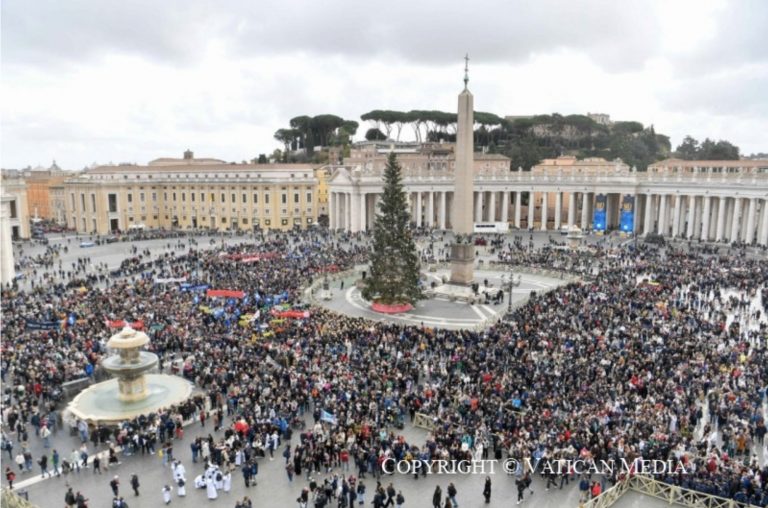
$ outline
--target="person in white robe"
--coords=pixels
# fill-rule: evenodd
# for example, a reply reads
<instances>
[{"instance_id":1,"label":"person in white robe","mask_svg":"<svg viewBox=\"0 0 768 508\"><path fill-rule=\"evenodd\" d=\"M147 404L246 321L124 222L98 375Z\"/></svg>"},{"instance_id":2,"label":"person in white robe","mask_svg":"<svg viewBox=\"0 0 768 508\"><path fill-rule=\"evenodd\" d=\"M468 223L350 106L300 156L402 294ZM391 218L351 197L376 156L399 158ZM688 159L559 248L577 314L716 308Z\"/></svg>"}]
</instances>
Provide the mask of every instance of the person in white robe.
<instances>
[{"instance_id":1,"label":"person in white robe","mask_svg":"<svg viewBox=\"0 0 768 508\"><path fill-rule=\"evenodd\" d=\"M186 496L186 481L184 477L179 477L177 480L177 496L182 497Z\"/></svg>"},{"instance_id":2,"label":"person in white robe","mask_svg":"<svg viewBox=\"0 0 768 508\"><path fill-rule=\"evenodd\" d=\"M216 487L213 478L208 477L206 480L206 486L207 496L209 500L217 499L218 495Z\"/></svg>"},{"instance_id":3,"label":"person in white robe","mask_svg":"<svg viewBox=\"0 0 768 508\"><path fill-rule=\"evenodd\" d=\"M227 473L223 475L223 488L224 492L229 493L231 489L232 477L231 471L227 471Z\"/></svg>"},{"instance_id":4,"label":"person in white robe","mask_svg":"<svg viewBox=\"0 0 768 508\"><path fill-rule=\"evenodd\" d=\"M163 500L164 500L164 504L168 505L171 501L171 488L167 485L165 485L162 490Z\"/></svg>"}]
</instances>

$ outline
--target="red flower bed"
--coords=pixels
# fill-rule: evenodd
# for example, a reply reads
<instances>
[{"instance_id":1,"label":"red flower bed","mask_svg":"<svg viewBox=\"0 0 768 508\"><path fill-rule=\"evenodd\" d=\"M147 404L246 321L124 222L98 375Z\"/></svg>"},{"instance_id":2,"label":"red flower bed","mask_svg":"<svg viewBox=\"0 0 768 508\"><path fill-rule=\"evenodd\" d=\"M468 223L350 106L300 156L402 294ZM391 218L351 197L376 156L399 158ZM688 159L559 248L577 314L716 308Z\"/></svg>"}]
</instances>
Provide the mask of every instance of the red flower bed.
<instances>
[{"instance_id":1,"label":"red flower bed","mask_svg":"<svg viewBox=\"0 0 768 508\"><path fill-rule=\"evenodd\" d=\"M381 303L374 303L371 305L371 309L376 312L387 314L396 314L406 312L413 310L413 306L409 303L395 304L390 305Z\"/></svg>"}]
</instances>

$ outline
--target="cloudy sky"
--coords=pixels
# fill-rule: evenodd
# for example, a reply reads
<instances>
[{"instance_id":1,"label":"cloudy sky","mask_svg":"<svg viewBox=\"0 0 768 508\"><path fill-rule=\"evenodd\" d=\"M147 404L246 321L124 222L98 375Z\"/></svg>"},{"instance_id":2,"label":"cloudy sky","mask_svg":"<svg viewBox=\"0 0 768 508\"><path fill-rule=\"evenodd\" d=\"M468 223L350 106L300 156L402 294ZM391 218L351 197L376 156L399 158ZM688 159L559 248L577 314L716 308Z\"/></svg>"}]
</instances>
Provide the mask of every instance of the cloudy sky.
<instances>
[{"instance_id":1,"label":"cloudy sky","mask_svg":"<svg viewBox=\"0 0 768 508\"><path fill-rule=\"evenodd\" d=\"M674 147L687 134L731 140L746 153L768 150L768 0L620 0L481 0L473 2L446 0L389 0L382 2L327 0L3 0L2 5L2 167L11 168L49 164L54 159L65 169L79 169L94 162L144 162L160 156L178 156L188 147L197 155L239 161L279 147L271 135L296 115L330 113L353 119L372 109L454 109L461 84L464 53L470 52L470 87L475 96L475 109L505 115L606 112L614 119L637 120L671 136Z\"/></svg>"}]
</instances>

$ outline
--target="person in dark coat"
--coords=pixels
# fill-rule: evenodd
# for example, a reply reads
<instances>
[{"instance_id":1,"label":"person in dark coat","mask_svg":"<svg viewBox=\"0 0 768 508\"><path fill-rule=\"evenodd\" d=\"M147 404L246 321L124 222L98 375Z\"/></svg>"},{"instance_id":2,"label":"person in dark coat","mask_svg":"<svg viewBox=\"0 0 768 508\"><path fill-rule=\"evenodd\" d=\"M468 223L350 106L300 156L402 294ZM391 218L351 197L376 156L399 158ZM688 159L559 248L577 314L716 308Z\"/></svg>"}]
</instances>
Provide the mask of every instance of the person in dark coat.
<instances>
[{"instance_id":1,"label":"person in dark coat","mask_svg":"<svg viewBox=\"0 0 768 508\"><path fill-rule=\"evenodd\" d=\"M485 499L486 504L490 503L491 493L491 481L490 477L486 477L485 483L483 491L483 495Z\"/></svg>"},{"instance_id":2,"label":"person in dark coat","mask_svg":"<svg viewBox=\"0 0 768 508\"><path fill-rule=\"evenodd\" d=\"M442 508L442 492L440 486L438 485L435 490L433 494L433 498L432 502L433 508Z\"/></svg>"}]
</instances>

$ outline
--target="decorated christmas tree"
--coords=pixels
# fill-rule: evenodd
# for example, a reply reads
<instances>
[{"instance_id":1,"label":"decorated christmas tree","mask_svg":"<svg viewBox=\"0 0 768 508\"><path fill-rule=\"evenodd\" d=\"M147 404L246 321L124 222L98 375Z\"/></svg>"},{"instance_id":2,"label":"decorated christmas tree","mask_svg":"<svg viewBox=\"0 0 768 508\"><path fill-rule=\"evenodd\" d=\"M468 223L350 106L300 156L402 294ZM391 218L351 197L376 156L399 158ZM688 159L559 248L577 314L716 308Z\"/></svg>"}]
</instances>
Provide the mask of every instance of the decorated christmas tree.
<instances>
[{"instance_id":1,"label":"decorated christmas tree","mask_svg":"<svg viewBox=\"0 0 768 508\"><path fill-rule=\"evenodd\" d=\"M407 201L402 182L401 168L396 160L395 153L390 153L385 170L383 195L375 218L373 248L371 259L370 277L366 281L366 286L363 291L363 296L367 299L384 305L412 304L422 297L419 281L419 259L413 238Z\"/></svg>"}]
</instances>

